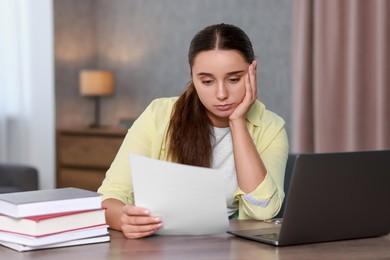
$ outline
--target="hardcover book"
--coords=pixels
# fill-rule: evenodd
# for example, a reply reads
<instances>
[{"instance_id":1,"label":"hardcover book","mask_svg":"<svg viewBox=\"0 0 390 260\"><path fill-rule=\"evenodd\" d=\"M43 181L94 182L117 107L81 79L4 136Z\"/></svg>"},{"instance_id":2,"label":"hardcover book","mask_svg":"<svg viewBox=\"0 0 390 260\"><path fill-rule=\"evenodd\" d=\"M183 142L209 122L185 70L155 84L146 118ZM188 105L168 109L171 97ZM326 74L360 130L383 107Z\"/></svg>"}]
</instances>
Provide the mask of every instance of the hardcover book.
<instances>
[{"instance_id":1,"label":"hardcover book","mask_svg":"<svg viewBox=\"0 0 390 260\"><path fill-rule=\"evenodd\" d=\"M96 210L90 210L70 212L42 215L22 218L16 218L4 215L0 215L0 232L9 232L38 237L47 235L89 227L97 226L106 224L105 215L105 209L98 209Z\"/></svg>"},{"instance_id":2,"label":"hardcover book","mask_svg":"<svg viewBox=\"0 0 390 260\"><path fill-rule=\"evenodd\" d=\"M2 214L18 218L48 214L68 212L82 210L97 209L101 208L101 194L91 191L70 187L71 188L50 189L0 194L0 214Z\"/></svg>"},{"instance_id":3,"label":"hardcover book","mask_svg":"<svg viewBox=\"0 0 390 260\"><path fill-rule=\"evenodd\" d=\"M7 242L19 244L32 247L43 246L70 241L92 237L100 236L104 235L108 235L108 226L106 225L101 226L76 230L38 237L35 237L18 234L6 232L0 232L0 242Z\"/></svg>"},{"instance_id":4,"label":"hardcover book","mask_svg":"<svg viewBox=\"0 0 390 260\"><path fill-rule=\"evenodd\" d=\"M74 246L90 244L106 242L110 242L110 236L108 235L104 235L102 236L92 237L64 242L40 246L26 246L26 245L9 242L0 241L0 245L10 248L19 252L23 252L28 251L45 249Z\"/></svg>"}]
</instances>

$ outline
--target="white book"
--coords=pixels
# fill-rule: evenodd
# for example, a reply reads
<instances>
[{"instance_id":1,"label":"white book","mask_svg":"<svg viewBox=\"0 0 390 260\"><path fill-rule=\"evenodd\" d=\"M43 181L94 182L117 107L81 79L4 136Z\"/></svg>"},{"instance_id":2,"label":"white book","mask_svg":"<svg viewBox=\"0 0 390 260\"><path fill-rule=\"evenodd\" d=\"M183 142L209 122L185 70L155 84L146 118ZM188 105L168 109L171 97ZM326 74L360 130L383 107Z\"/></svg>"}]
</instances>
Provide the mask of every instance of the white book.
<instances>
[{"instance_id":1,"label":"white book","mask_svg":"<svg viewBox=\"0 0 390 260\"><path fill-rule=\"evenodd\" d=\"M52 248L65 247L73 246L90 244L107 242L111 240L109 235L104 235L102 236L93 237L87 238L74 240L52 244L40 246L29 246L21 244L9 242L0 241L0 245L10 248L17 251L22 252L36 250L48 249Z\"/></svg>"},{"instance_id":2,"label":"white book","mask_svg":"<svg viewBox=\"0 0 390 260\"><path fill-rule=\"evenodd\" d=\"M96 209L101 208L101 194L91 191L71 187L69 188L65 188L41 190L19 192L0 194L0 213L6 215L18 218L30 216L34 216L47 214L67 212L82 210Z\"/></svg>"},{"instance_id":3,"label":"white book","mask_svg":"<svg viewBox=\"0 0 390 260\"><path fill-rule=\"evenodd\" d=\"M4 215L0 215L0 232L8 232L37 237L42 236L85 228L90 227L98 226L106 224L105 213L105 209L96 209L98 210L93 210L69 212L36 216L21 218L16 218Z\"/></svg>"},{"instance_id":4,"label":"white book","mask_svg":"<svg viewBox=\"0 0 390 260\"><path fill-rule=\"evenodd\" d=\"M74 240L106 235L108 234L108 227L109 226L106 225L97 227L87 228L50 235L38 237L29 236L6 232L0 232L0 242L8 242L20 244L33 247L42 246Z\"/></svg>"}]
</instances>

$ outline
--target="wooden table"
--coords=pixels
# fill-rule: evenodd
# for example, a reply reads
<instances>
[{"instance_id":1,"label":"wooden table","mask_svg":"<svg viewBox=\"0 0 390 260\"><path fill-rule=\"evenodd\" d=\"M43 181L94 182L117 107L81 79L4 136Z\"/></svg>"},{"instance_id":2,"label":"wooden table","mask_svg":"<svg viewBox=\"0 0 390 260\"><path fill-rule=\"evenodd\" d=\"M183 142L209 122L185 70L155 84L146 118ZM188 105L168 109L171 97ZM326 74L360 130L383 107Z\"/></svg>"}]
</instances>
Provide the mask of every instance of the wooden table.
<instances>
[{"instance_id":1,"label":"wooden table","mask_svg":"<svg viewBox=\"0 0 390 260\"><path fill-rule=\"evenodd\" d=\"M111 242L98 244L34 251L20 253L0 246L0 259L52 259L57 260L64 259L68 260L101 259L150 259L167 260L178 259L182 260L201 259L231 259L264 259L268 260L281 259L355 259L390 259L390 235L373 238L314 244L284 247L276 247L243 239L227 234L222 234L206 236L154 236L137 240L127 239L119 232L111 230ZM232 229L247 229L251 227L270 227L274 224L253 221L231 221Z\"/></svg>"}]
</instances>

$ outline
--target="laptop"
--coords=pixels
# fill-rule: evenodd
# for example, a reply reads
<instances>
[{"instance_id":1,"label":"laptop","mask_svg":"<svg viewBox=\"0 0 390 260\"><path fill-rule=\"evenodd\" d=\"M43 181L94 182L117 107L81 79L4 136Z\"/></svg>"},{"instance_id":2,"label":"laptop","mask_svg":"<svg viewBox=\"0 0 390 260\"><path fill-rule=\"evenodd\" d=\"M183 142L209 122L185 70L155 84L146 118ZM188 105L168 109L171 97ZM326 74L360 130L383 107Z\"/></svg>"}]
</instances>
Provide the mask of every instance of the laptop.
<instances>
[{"instance_id":1,"label":"laptop","mask_svg":"<svg viewBox=\"0 0 390 260\"><path fill-rule=\"evenodd\" d=\"M244 238L277 246L293 245L373 237L388 234L390 230L390 150L386 151L372 151L356 152L309 154L299 154L295 159L291 181L288 191L282 223L274 228L255 229L251 230L228 231L228 233Z\"/></svg>"}]
</instances>

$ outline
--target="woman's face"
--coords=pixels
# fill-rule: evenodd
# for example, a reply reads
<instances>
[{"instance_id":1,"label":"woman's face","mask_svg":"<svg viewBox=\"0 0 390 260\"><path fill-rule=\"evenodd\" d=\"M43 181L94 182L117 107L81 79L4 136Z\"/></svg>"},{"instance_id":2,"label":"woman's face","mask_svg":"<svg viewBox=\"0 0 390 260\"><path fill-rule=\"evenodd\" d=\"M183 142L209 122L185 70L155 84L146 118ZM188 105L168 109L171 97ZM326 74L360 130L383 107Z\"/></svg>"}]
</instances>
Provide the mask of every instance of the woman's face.
<instances>
[{"instance_id":1,"label":"woman's face","mask_svg":"<svg viewBox=\"0 0 390 260\"><path fill-rule=\"evenodd\" d=\"M192 79L196 90L201 101L207 110L207 114L214 126L219 127L227 127L229 124L229 117L237 106L243 100L245 93L245 79L244 75L248 72L249 65L240 53L234 50L212 50L200 52L195 58L192 68Z\"/></svg>"}]
</instances>

